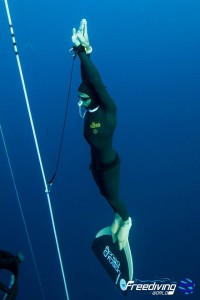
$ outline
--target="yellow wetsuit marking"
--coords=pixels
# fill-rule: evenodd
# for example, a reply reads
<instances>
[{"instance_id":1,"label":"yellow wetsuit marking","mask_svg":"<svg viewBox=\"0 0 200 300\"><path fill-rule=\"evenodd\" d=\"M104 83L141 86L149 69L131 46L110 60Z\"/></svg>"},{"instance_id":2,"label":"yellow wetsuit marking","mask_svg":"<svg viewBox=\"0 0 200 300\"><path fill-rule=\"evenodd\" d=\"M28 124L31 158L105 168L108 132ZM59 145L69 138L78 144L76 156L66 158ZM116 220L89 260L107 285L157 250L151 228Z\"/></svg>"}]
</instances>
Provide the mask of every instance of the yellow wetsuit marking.
<instances>
[{"instance_id":1,"label":"yellow wetsuit marking","mask_svg":"<svg viewBox=\"0 0 200 300\"><path fill-rule=\"evenodd\" d=\"M97 128L100 128L102 126L100 125L102 124L93 122L90 124L90 128L94 130L92 130L93 134L95 134L95 136L98 132Z\"/></svg>"},{"instance_id":2,"label":"yellow wetsuit marking","mask_svg":"<svg viewBox=\"0 0 200 300\"><path fill-rule=\"evenodd\" d=\"M90 125L90 128L94 129L97 128L98 128L102 125L99 123L92 122Z\"/></svg>"}]
</instances>

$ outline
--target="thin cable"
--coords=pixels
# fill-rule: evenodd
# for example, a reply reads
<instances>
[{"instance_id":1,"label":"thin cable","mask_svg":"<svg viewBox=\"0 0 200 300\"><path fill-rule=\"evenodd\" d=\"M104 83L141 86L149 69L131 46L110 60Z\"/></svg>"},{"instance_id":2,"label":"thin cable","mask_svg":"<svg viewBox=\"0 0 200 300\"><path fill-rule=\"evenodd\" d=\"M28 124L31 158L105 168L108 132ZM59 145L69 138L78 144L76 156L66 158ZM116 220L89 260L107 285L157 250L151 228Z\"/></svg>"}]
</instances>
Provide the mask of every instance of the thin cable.
<instances>
[{"instance_id":1,"label":"thin cable","mask_svg":"<svg viewBox=\"0 0 200 300\"><path fill-rule=\"evenodd\" d=\"M45 188L46 195L47 197L48 203L51 219L57 250L62 276L67 300L69 300L69 296L66 281L64 269L60 250L57 234L56 229L53 212L49 193L48 186L46 179L42 161L41 157L38 143L35 129L31 111L27 92L23 74L22 70L19 56L15 38L14 33L13 27L11 19L10 12L7 0L4 0L6 10L12 38L14 49L16 56L17 63L20 75L22 85L26 104L28 112L30 122L34 140L37 153L41 171Z\"/></svg>"},{"instance_id":2,"label":"thin cable","mask_svg":"<svg viewBox=\"0 0 200 300\"><path fill-rule=\"evenodd\" d=\"M5 151L9 167L15 191L22 218L24 224L25 230L27 237L33 260L35 268L39 283L42 294L44 299L46 299L45 296L43 287L39 273L39 272L36 261L32 245L29 233L26 222L22 207L18 191L12 167L8 152L4 136L2 128L2 127L0 124L0 129L2 138Z\"/></svg>"},{"instance_id":3,"label":"thin cable","mask_svg":"<svg viewBox=\"0 0 200 300\"><path fill-rule=\"evenodd\" d=\"M76 55L74 55L73 58L72 66L71 68L70 79L68 92L67 99L66 107L64 116L64 120L62 130L61 139L58 152L57 160L55 170L52 177L51 178L48 182L49 186L51 186L52 185L57 173L58 168L61 154L62 147L64 136L65 128L67 117L69 102L70 93L71 89L72 78L74 65L74 62L76 58ZM49 190L50 192L50 189Z\"/></svg>"}]
</instances>

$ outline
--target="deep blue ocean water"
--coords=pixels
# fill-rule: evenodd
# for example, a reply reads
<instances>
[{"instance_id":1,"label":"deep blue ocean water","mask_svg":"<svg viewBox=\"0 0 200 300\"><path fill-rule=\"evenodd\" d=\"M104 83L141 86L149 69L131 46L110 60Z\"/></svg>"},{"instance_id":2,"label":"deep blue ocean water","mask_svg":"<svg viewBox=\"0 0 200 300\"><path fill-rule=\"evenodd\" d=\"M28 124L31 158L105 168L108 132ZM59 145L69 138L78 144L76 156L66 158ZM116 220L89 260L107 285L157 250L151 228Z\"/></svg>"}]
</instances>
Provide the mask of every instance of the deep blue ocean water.
<instances>
[{"instance_id":1,"label":"deep blue ocean water","mask_svg":"<svg viewBox=\"0 0 200 300\"><path fill-rule=\"evenodd\" d=\"M128 205L133 221L130 237L130 241L134 262L134 277L143 280L151 280L163 278L179 281L186 277L193 280L197 287L193 295L189 296L175 294L172 299L199 299L200 265L199 261L200 205L200 13L200 2L196 0L81 1L45 0L38 1L10 0L9 5L18 48L41 153L46 175L49 180L54 170L64 116L72 59L68 52L71 47L71 32L73 27L78 27L81 18L87 18L90 41L93 49L91 58L99 70L104 82L118 107L118 126L115 134L114 145L122 159L121 180L121 195ZM102 228L111 224L113 216L111 209L99 193L88 170L90 161L89 148L82 136L83 122L78 113L77 102L77 88L80 82L79 62L76 58L74 69L69 108L60 166L51 194L53 211L71 300L91 300L124 299L94 256L90 248L95 234ZM66 299L54 239L47 201L32 134L18 69L11 39L4 1L0 1L0 121L5 137L20 198L45 294L46 299ZM26 259L21 267L18 300L43 300L39 285L3 146L2 138L0 138L0 248L15 253L22 251ZM130 291L126 299L147 299L152 296Z\"/></svg>"}]
</instances>

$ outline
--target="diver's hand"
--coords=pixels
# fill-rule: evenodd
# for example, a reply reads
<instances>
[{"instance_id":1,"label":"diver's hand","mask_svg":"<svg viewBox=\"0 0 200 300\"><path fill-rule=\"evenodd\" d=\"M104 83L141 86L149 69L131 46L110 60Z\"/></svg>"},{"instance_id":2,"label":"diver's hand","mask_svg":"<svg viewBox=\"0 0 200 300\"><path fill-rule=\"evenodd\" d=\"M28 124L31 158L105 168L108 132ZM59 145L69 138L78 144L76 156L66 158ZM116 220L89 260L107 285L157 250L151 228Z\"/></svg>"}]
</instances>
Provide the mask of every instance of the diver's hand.
<instances>
[{"instance_id":1,"label":"diver's hand","mask_svg":"<svg viewBox=\"0 0 200 300\"><path fill-rule=\"evenodd\" d=\"M77 37L81 45L85 47L86 51L87 54L88 52L88 54L92 52L92 47L90 46L88 34L87 25L87 21L86 19L82 19L80 23L80 26L76 34Z\"/></svg>"},{"instance_id":2,"label":"diver's hand","mask_svg":"<svg viewBox=\"0 0 200 300\"><path fill-rule=\"evenodd\" d=\"M77 36L76 29L77 28L73 28L72 33L72 42L75 47L78 47L80 44L80 42Z\"/></svg>"}]
</instances>

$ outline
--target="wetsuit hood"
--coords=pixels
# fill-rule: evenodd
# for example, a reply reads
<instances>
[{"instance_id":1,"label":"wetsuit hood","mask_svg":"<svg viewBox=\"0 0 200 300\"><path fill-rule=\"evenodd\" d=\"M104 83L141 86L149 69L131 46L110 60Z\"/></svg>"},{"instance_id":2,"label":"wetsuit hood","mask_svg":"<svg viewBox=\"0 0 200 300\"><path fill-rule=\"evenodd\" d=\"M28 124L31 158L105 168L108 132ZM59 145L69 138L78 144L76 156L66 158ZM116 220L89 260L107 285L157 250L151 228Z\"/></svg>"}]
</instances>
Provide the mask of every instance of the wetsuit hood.
<instances>
[{"instance_id":1,"label":"wetsuit hood","mask_svg":"<svg viewBox=\"0 0 200 300\"><path fill-rule=\"evenodd\" d=\"M92 86L89 82L85 81L83 81L80 85L78 89L79 92L84 93L91 97L92 100L97 99L97 96Z\"/></svg>"}]
</instances>

